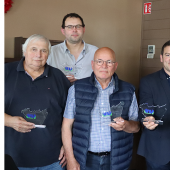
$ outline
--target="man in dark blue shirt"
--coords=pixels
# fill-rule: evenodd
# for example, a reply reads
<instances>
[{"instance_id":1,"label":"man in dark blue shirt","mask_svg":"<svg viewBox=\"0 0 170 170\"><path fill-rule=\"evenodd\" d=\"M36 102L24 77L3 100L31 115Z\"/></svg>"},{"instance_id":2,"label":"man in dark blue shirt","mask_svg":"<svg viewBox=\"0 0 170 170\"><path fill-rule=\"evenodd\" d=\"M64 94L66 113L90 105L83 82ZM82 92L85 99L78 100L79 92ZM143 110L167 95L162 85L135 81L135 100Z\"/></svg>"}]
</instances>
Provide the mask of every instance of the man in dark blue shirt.
<instances>
[{"instance_id":1,"label":"man in dark blue shirt","mask_svg":"<svg viewBox=\"0 0 170 170\"><path fill-rule=\"evenodd\" d=\"M159 71L149 75L141 79L139 91L139 101L140 105L147 105L148 109L151 108L156 108L153 113L153 115L145 117L146 122L143 122L144 127L140 141L138 150L138 154L145 157L147 165L147 170L170 170L170 40L163 45L160 57L160 60L163 64L163 68ZM155 118L157 119L162 119L164 125L159 125L154 122ZM161 113L160 111L163 106L166 110ZM142 112L139 112L139 117L142 117Z\"/></svg>"},{"instance_id":2,"label":"man in dark blue shirt","mask_svg":"<svg viewBox=\"0 0 170 170\"><path fill-rule=\"evenodd\" d=\"M22 58L20 62L9 63L5 65L5 137L5 153L11 156L14 160L19 170L23 170L28 167L28 170L38 169L42 170L45 168L50 170L54 169L58 170L65 169L61 167L67 163L65 161L64 150L62 146L61 133L61 129L62 119L66 101L68 89L70 87L70 83L63 73L61 71L46 64L46 61L50 52L51 46L49 40L42 36L35 34L28 38L23 46L23 52L25 57Z\"/></svg>"}]
</instances>

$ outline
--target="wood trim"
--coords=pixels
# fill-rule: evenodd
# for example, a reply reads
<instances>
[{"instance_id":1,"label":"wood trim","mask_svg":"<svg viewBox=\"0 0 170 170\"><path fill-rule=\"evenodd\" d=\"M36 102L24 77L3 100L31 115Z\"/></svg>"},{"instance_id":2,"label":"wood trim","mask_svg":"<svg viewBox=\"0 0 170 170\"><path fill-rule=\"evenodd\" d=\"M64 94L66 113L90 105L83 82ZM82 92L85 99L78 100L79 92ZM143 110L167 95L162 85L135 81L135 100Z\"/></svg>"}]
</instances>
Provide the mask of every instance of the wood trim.
<instances>
[{"instance_id":1,"label":"wood trim","mask_svg":"<svg viewBox=\"0 0 170 170\"><path fill-rule=\"evenodd\" d=\"M15 37L14 42L14 58L5 58L5 63L11 62L18 61L23 57L22 52L22 44L24 44L27 38L19 37ZM59 44L63 42L63 40L49 40L51 44L51 46L53 46Z\"/></svg>"}]
</instances>

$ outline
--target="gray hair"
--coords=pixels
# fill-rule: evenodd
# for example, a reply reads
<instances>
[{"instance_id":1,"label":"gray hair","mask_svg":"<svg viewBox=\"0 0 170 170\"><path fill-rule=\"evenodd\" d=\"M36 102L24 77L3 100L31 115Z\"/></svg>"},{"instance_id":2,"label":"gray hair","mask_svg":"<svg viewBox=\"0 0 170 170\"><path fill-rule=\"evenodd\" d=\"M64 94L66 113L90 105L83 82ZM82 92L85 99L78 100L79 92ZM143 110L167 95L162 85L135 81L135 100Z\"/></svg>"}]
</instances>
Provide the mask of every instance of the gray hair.
<instances>
[{"instance_id":1,"label":"gray hair","mask_svg":"<svg viewBox=\"0 0 170 170\"><path fill-rule=\"evenodd\" d=\"M51 48L51 44L49 40L47 38L42 35L36 34L32 35L25 41L25 42L22 47L23 55L24 57L24 54L26 51L28 45L30 41L34 40L38 41L37 40L43 39L48 45L48 52L49 50L48 56L50 54Z\"/></svg>"}]
</instances>

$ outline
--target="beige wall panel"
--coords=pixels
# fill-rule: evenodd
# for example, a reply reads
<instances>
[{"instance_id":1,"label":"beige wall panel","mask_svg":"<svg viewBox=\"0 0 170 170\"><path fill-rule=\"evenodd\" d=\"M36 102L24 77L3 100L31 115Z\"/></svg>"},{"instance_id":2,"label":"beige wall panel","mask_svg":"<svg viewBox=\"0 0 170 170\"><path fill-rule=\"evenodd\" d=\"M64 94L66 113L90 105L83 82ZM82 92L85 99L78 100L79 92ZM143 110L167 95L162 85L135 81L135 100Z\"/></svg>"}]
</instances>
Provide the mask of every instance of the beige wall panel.
<instances>
[{"instance_id":1,"label":"beige wall panel","mask_svg":"<svg viewBox=\"0 0 170 170\"><path fill-rule=\"evenodd\" d=\"M94 1L88 0L84 1L76 0L69 1L65 0L14 0L13 6L5 15L5 57L14 57L14 37L18 37L21 36L26 38L35 33L42 34L48 38L54 40L64 40L64 36L62 35L60 30L63 17L67 14L73 12L80 14L83 18L86 26L86 31L84 37L85 42L101 47L106 46L112 48L116 53L119 64L117 72L120 78L130 82L136 86L138 86L140 55L141 31L142 9L142 0L120 0L122 1L114 0L92 0Z\"/></svg>"},{"instance_id":2,"label":"beige wall panel","mask_svg":"<svg viewBox=\"0 0 170 170\"><path fill-rule=\"evenodd\" d=\"M144 3L148 2L152 2L161 1L163 0L143 0Z\"/></svg>"},{"instance_id":3,"label":"beige wall panel","mask_svg":"<svg viewBox=\"0 0 170 170\"><path fill-rule=\"evenodd\" d=\"M148 67L149 68L159 67L160 69L162 66L162 64L159 59L143 59L142 62L142 67L144 68Z\"/></svg>"},{"instance_id":4,"label":"beige wall panel","mask_svg":"<svg viewBox=\"0 0 170 170\"><path fill-rule=\"evenodd\" d=\"M144 21L143 28L143 30L158 29L165 29L170 28L170 19L165 19L163 20L154 20Z\"/></svg>"},{"instance_id":5,"label":"beige wall panel","mask_svg":"<svg viewBox=\"0 0 170 170\"><path fill-rule=\"evenodd\" d=\"M155 48L162 48L163 44L169 40L170 38L170 37L166 36L166 38L156 39L144 39L142 42L142 48L148 48L148 45L155 45Z\"/></svg>"},{"instance_id":6,"label":"beige wall panel","mask_svg":"<svg viewBox=\"0 0 170 170\"><path fill-rule=\"evenodd\" d=\"M164 38L164 39L168 37L170 37L170 29L164 29L160 30L149 30L143 31L143 39L159 39Z\"/></svg>"},{"instance_id":7,"label":"beige wall panel","mask_svg":"<svg viewBox=\"0 0 170 170\"><path fill-rule=\"evenodd\" d=\"M151 13L151 14L144 15L144 20L148 20L161 19L169 19L170 17L170 9L165 9L167 10L155 10L157 11L152 10Z\"/></svg>"},{"instance_id":8,"label":"beige wall panel","mask_svg":"<svg viewBox=\"0 0 170 170\"><path fill-rule=\"evenodd\" d=\"M170 0L160 0L162 1L158 0L156 2L156 0L153 2L152 3L151 9L154 10L161 10L170 9Z\"/></svg>"},{"instance_id":9,"label":"beige wall panel","mask_svg":"<svg viewBox=\"0 0 170 170\"><path fill-rule=\"evenodd\" d=\"M158 59L160 58L161 48L156 48L155 51L154 60L155 58ZM142 49L142 59L145 58L147 58L148 50L149 49ZM153 45L153 44L152 43L152 45Z\"/></svg>"}]
</instances>

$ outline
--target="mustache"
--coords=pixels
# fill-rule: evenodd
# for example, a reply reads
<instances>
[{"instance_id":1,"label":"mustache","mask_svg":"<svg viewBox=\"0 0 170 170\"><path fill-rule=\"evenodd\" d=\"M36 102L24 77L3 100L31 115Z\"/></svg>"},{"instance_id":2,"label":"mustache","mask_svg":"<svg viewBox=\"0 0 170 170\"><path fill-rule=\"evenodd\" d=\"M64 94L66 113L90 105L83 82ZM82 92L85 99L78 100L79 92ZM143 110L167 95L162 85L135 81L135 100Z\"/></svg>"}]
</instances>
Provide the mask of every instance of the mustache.
<instances>
[{"instance_id":1,"label":"mustache","mask_svg":"<svg viewBox=\"0 0 170 170\"><path fill-rule=\"evenodd\" d=\"M101 69L98 71L108 71L108 69Z\"/></svg>"},{"instance_id":2,"label":"mustache","mask_svg":"<svg viewBox=\"0 0 170 170\"><path fill-rule=\"evenodd\" d=\"M34 60L38 60L42 61L43 60L37 57L33 57L32 59Z\"/></svg>"}]
</instances>

